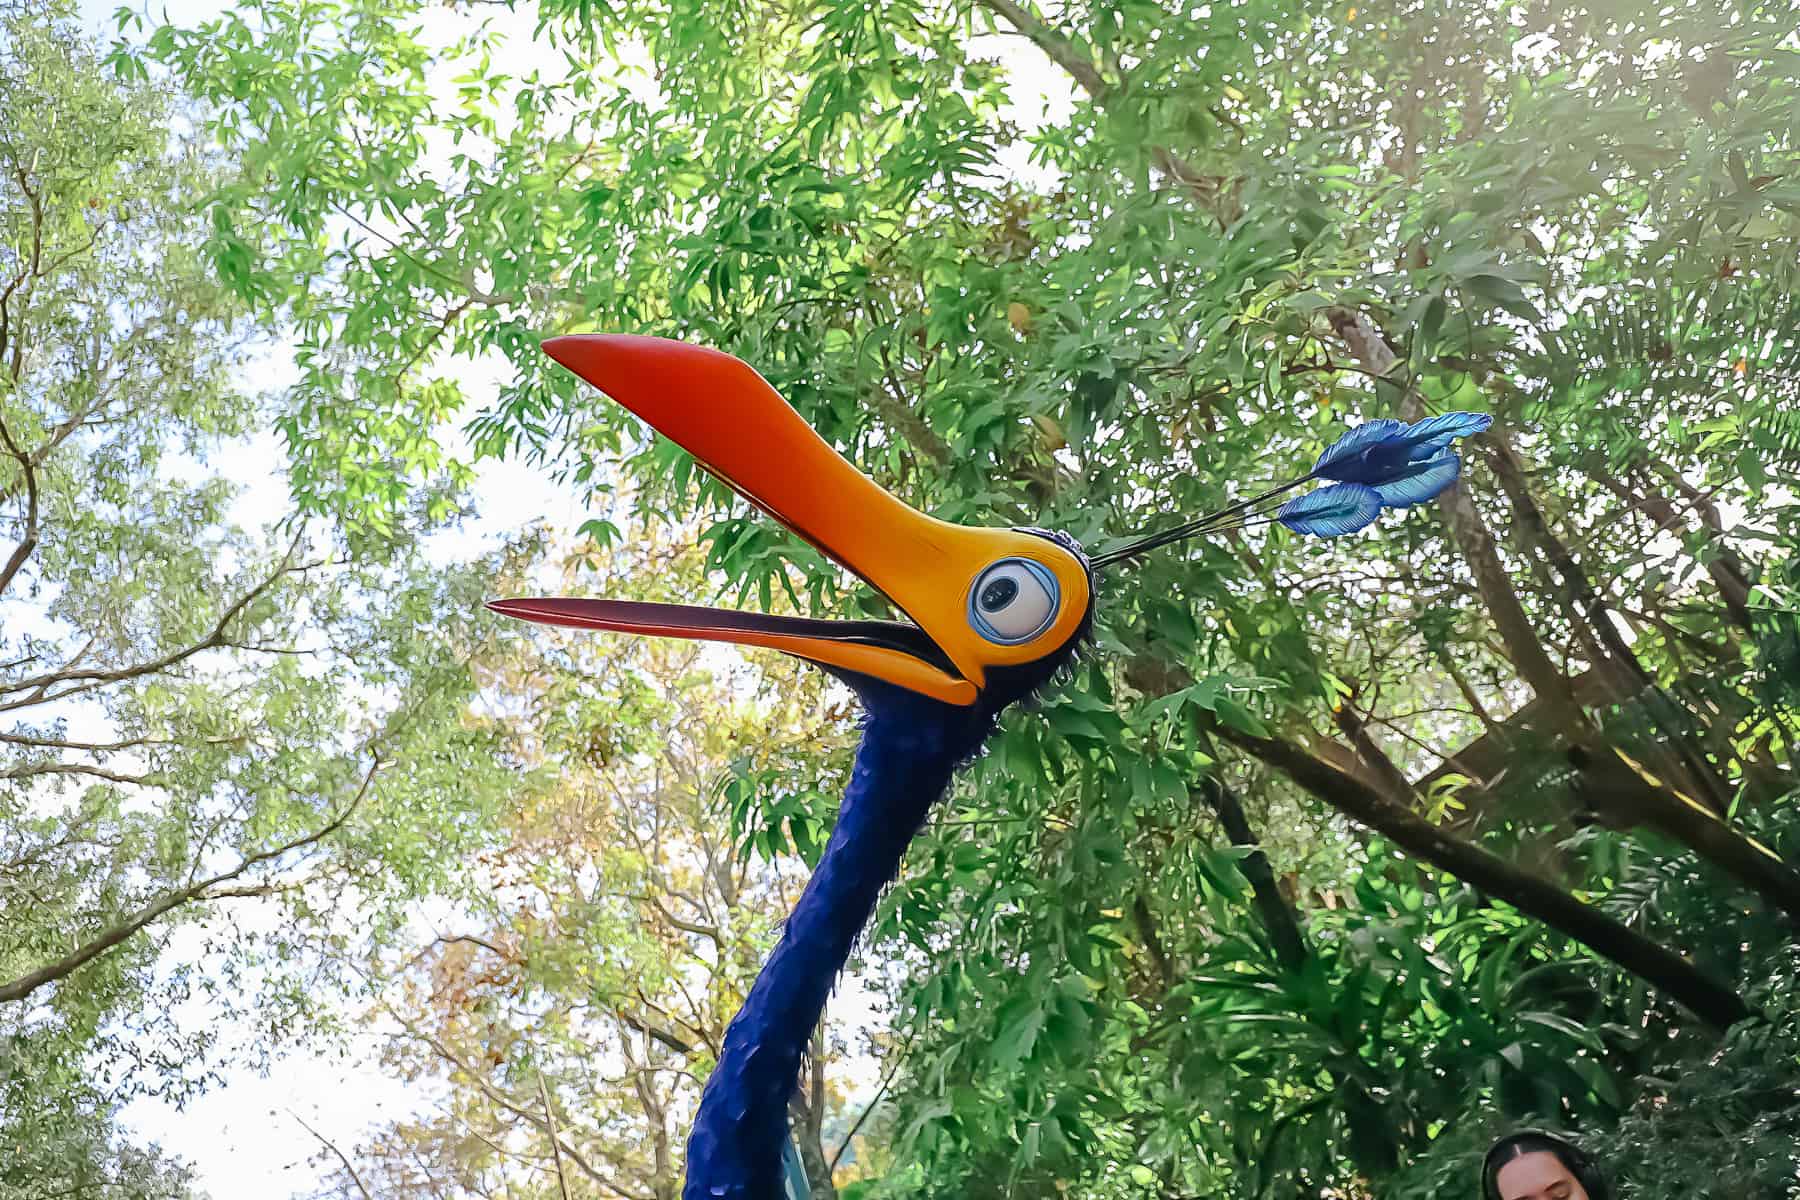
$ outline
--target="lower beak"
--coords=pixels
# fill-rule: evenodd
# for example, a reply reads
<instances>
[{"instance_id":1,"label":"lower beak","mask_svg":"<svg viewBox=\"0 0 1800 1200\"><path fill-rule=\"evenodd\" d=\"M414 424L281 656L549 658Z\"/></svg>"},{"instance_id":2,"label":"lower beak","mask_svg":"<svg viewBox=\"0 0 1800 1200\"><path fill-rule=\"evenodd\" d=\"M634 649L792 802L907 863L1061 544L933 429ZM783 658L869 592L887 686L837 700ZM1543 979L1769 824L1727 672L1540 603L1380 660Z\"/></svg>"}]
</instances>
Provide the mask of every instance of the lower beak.
<instances>
[{"instance_id":1,"label":"lower beak","mask_svg":"<svg viewBox=\"0 0 1800 1200\"><path fill-rule=\"evenodd\" d=\"M950 660L917 626L885 621L832 621L668 604L576 598L523 598L489 602L488 608L507 616L567 627L726 642L778 650L812 662L828 670L872 677L949 704L965 707L975 701L977 690L973 684L957 676Z\"/></svg>"}]
</instances>

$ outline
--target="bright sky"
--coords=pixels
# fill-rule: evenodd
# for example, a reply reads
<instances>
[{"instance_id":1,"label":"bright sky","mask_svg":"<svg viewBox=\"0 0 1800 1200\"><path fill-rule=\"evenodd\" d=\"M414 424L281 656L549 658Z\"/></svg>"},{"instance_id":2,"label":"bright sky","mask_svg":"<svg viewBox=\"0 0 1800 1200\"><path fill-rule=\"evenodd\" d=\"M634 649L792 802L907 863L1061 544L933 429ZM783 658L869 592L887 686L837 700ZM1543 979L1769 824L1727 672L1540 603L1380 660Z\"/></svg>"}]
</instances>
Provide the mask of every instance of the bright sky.
<instances>
[{"instance_id":1,"label":"bright sky","mask_svg":"<svg viewBox=\"0 0 1800 1200\"><path fill-rule=\"evenodd\" d=\"M278 1059L266 1074L242 1066L226 1071L224 1082L181 1109L154 1099L135 1102L124 1111L125 1123L141 1137L190 1162L201 1187L217 1200L313 1196L327 1171L318 1161L324 1149L301 1121L351 1154L371 1130L432 1102L432 1088L391 1078L379 1063L381 1037L370 1031L352 1038L341 1053L295 1052ZM474 495L479 515L462 530L436 538L433 550L448 559L467 557L507 533L539 520L570 530L585 516L581 504L538 471L518 463L483 463ZM279 517L285 510L286 493L279 443L268 434L194 469L221 469L244 488L235 519L253 529ZM1022 38L994 38L982 51L1006 59L1015 79L1012 120L1027 129L1065 114L1073 99L1068 81ZM228 6L216 0L169 0L165 18L187 26L214 16ZM513 14L499 7L481 12L524 48L534 20L528 5ZM253 367L244 383L253 388L279 387L291 370L283 355L275 355ZM111 37L116 0L82 0L82 16L90 28ZM498 382L491 372L473 368L465 382L477 407L489 401ZM191 927L177 931L166 948L170 959L196 956L201 931ZM860 989L851 982L833 1005L839 1015L869 1011ZM196 1006L169 1015L181 1025L217 1024L216 1015ZM218 1031L221 1047L247 1045L250 1031L227 1025ZM1035 176L1020 145L1009 154L1007 167L1018 176ZM247 925L270 916L238 908L232 917ZM463 20L449 7L440 10L445 21Z\"/></svg>"}]
</instances>

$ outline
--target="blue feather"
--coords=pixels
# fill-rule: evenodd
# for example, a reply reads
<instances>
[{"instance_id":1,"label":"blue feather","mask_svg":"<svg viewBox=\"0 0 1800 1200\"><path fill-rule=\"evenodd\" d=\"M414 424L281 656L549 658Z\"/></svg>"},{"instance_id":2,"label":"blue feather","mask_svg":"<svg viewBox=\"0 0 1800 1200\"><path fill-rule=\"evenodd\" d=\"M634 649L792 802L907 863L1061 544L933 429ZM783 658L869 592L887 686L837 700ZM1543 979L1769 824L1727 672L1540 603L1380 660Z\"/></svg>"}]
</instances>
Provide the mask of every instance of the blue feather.
<instances>
[{"instance_id":1,"label":"blue feather","mask_svg":"<svg viewBox=\"0 0 1800 1200\"><path fill-rule=\"evenodd\" d=\"M1420 420L1408 428L1406 439L1413 446L1412 457L1415 461L1432 457L1436 450L1446 447L1455 439L1480 433L1491 426L1492 418L1490 414L1456 411Z\"/></svg>"},{"instance_id":2,"label":"blue feather","mask_svg":"<svg viewBox=\"0 0 1800 1200\"><path fill-rule=\"evenodd\" d=\"M684 1200L774 1200L782 1195L788 1102L796 1084L801 1057L817 1025L827 994L883 889L895 877L904 851L946 788L956 767L975 753L993 728L993 711L981 706L953 707L870 680L860 691L870 713L835 827L810 881L790 914L777 943L724 1036L718 1061L704 1088L689 1138Z\"/></svg>"},{"instance_id":3,"label":"blue feather","mask_svg":"<svg viewBox=\"0 0 1800 1200\"><path fill-rule=\"evenodd\" d=\"M1481 431L1492 423L1486 414L1455 412L1420 420L1409 426L1390 418L1367 422L1348 431L1321 455L1310 477L1377 487L1406 477L1415 463L1432 459L1455 439Z\"/></svg>"},{"instance_id":4,"label":"blue feather","mask_svg":"<svg viewBox=\"0 0 1800 1200\"><path fill-rule=\"evenodd\" d=\"M1079 624L1061 648L1030 663L991 667L975 704L964 706L944 703L870 676L818 663L853 689L865 707L864 731L835 825L812 876L784 925L779 939L724 1036L716 1064L704 1087L690 1135L683 1200L774 1200L781 1196L788 1147L787 1106L797 1082L801 1056L815 1031L831 987L887 884L895 878L905 850L960 766L972 760L995 730L999 712L1037 695L1092 637L1092 599ZM1033 530L1082 559L1079 544L1065 534Z\"/></svg>"},{"instance_id":5,"label":"blue feather","mask_svg":"<svg viewBox=\"0 0 1800 1200\"><path fill-rule=\"evenodd\" d=\"M1367 526L1378 516L1382 506L1381 498L1373 488L1353 483L1340 483L1326 486L1285 504L1278 510L1277 519L1295 533L1333 537L1357 531Z\"/></svg>"},{"instance_id":6,"label":"blue feather","mask_svg":"<svg viewBox=\"0 0 1800 1200\"><path fill-rule=\"evenodd\" d=\"M1403 422L1388 417L1363 423L1349 430L1323 452L1312 471L1314 477L1341 478L1327 469L1335 466L1341 468L1353 461L1359 461L1366 452L1377 447L1406 428Z\"/></svg>"},{"instance_id":7,"label":"blue feather","mask_svg":"<svg viewBox=\"0 0 1800 1200\"><path fill-rule=\"evenodd\" d=\"M1455 451L1443 447L1432 457L1412 462L1402 471L1374 488L1384 508L1407 508L1430 500L1453 484L1460 475L1461 461Z\"/></svg>"}]
</instances>

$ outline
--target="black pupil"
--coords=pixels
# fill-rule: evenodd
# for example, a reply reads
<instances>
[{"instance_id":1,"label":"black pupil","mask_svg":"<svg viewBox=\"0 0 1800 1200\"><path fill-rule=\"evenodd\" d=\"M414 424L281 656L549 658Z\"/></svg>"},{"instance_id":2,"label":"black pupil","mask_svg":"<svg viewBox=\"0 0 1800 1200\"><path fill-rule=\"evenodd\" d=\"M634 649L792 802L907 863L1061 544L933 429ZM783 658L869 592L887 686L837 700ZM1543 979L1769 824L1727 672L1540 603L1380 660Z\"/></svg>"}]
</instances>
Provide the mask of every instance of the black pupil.
<instances>
[{"instance_id":1,"label":"black pupil","mask_svg":"<svg viewBox=\"0 0 1800 1200\"><path fill-rule=\"evenodd\" d=\"M1001 577L993 580L984 585L980 593L979 600L980 607L987 612L995 612L1004 608L1013 601L1019 591L1018 581L1009 577Z\"/></svg>"}]
</instances>

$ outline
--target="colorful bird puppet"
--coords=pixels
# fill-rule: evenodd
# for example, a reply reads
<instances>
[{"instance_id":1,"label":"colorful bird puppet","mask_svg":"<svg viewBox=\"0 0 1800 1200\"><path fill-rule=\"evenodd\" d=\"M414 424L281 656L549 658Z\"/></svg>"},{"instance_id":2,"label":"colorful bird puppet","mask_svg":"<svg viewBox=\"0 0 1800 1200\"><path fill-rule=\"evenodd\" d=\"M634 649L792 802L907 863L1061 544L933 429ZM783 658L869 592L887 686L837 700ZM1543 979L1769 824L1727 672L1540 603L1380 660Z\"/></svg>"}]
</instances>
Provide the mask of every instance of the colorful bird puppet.
<instances>
[{"instance_id":1,"label":"colorful bird puppet","mask_svg":"<svg viewBox=\"0 0 1800 1200\"><path fill-rule=\"evenodd\" d=\"M545 342L547 354L646 421L739 494L881 592L910 621L834 621L651 603L572 598L509 599L490 604L500 614L585 629L733 642L784 651L821 667L853 688L866 708L863 735L835 828L774 949L726 1034L690 1132L684 1200L777 1200L782 1196L786 1117L803 1053L855 940L934 804L994 731L999 713L1043 687L1075 654L1092 627L1094 572L1180 538L1272 519L1299 533L1335 536L1363 528L1385 508L1418 505L1454 482L1461 467L1450 442L1486 427L1488 417L1458 412L1418 422L1373 421L1350 430L1299 480L1089 560L1073 537L1052 530L964 528L919 513L884 491L833 450L750 366L725 354L667 339L583 334ZM1274 507L1277 497L1316 479L1328 482L1316 491Z\"/></svg>"}]
</instances>

